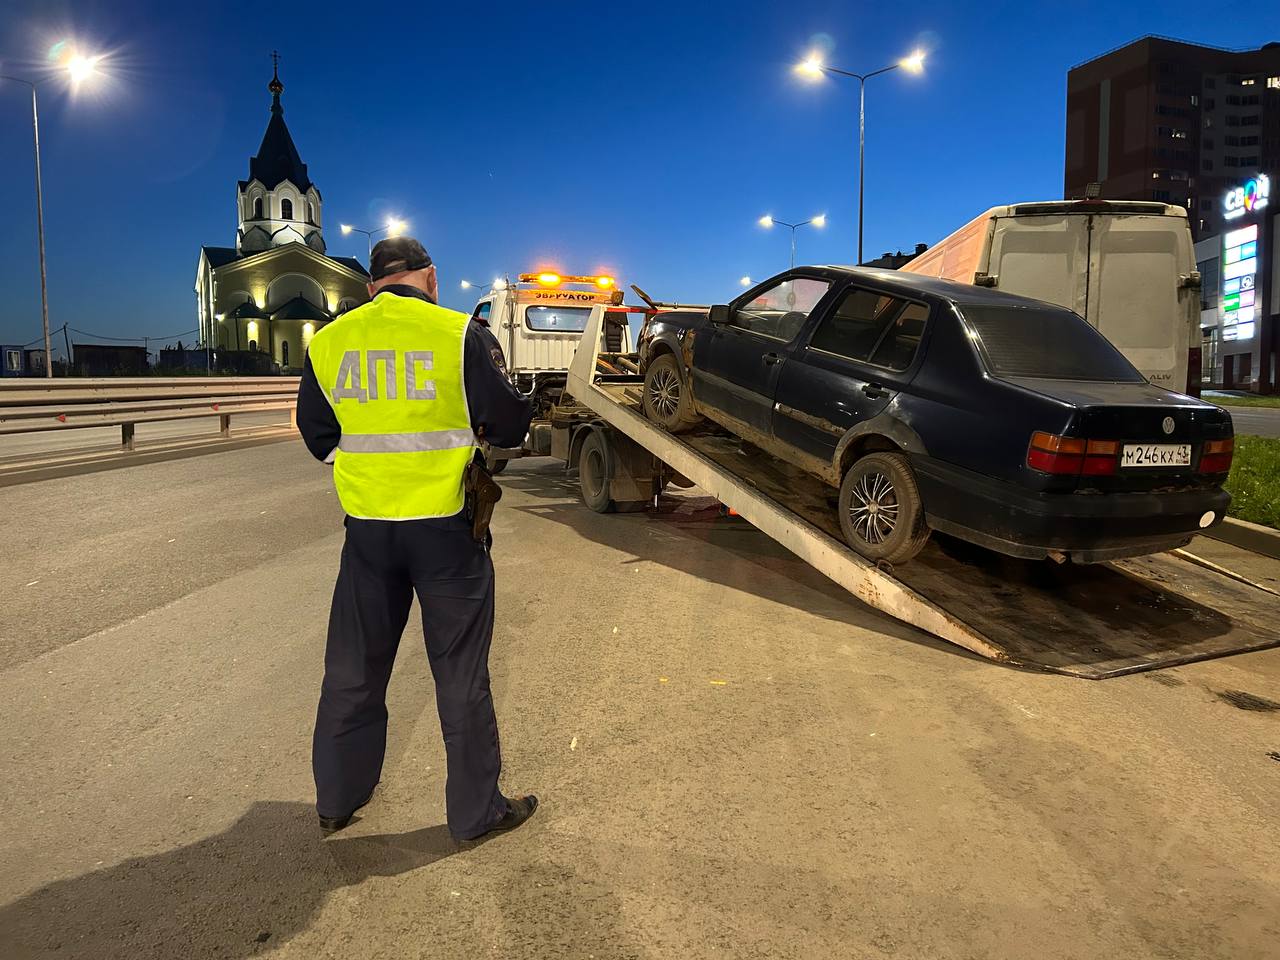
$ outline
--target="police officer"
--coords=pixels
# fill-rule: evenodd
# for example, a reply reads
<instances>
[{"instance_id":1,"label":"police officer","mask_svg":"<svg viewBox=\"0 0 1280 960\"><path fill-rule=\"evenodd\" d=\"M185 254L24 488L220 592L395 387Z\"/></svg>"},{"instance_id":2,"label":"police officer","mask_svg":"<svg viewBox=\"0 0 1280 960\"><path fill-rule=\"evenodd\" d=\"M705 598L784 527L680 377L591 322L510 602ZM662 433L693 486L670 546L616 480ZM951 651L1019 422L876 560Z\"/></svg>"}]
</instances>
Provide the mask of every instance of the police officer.
<instances>
[{"instance_id":1,"label":"police officer","mask_svg":"<svg viewBox=\"0 0 1280 960\"><path fill-rule=\"evenodd\" d=\"M536 796L506 798L499 790L500 748L487 668L494 614L494 577L487 537L477 543L465 505L463 473L476 455L480 436L498 446L519 446L527 432L532 410L503 373L501 349L491 333L462 314L437 306L437 270L419 241L401 236L379 242L371 253L370 300L315 333L306 359L297 404L298 429L313 456L333 465L335 487L346 515L346 538L331 608L323 681L313 740L313 764L320 824L326 833L342 829L370 799L381 774L386 742L386 690L414 591L418 595L447 757L446 807L449 830L458 841L517 827L535 812Z\"/></svg>"}]
</instances>

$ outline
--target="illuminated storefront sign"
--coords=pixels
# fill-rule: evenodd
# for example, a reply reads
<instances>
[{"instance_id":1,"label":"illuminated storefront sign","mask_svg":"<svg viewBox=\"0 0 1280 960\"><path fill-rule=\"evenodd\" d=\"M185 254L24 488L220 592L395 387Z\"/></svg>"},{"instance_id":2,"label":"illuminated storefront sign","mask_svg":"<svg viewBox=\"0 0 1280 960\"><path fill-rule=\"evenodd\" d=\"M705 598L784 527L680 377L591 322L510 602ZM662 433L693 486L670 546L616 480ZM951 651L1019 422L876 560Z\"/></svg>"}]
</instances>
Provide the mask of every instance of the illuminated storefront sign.
<instances>
[{"instance_id":1,"label":"illuminated storefront sign","mask_svg":"<svg viewBox=\"0 0 1280 960\"><path fill-rule=\"evenodd\" d=\"M1227 341L1251 340L1254 336L1260 300L1257 287L1259 224L1252 224L1224 233L1221 266L1221 292L1220 309L1222 325L1222 340Z\"/></svg>"},{"instance_id":2,"label":"illuminated storefront sign","mask_svg":"<svg viewBox=\"0 0 1280 960\"><path fill-rule=\"evenodd\" d=\"M1269 201L1270 181L1266 175L1260 174L1242 185L1229 190L1223 200L1223 219L1232 220L1256 212L1266 207Z\"/></svg>"}]
</instances>

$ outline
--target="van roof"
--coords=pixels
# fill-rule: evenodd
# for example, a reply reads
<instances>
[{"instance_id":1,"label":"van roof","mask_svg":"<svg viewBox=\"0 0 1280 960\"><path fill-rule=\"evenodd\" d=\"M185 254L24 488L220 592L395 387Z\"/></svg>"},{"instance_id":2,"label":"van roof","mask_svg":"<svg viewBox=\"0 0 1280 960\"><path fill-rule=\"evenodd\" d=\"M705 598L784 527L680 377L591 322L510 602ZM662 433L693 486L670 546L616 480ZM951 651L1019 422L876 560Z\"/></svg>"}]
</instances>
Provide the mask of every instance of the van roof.
<instances>
[{"instance_id":1,"label":"van roof","mask_svg":"<svg viewBox=\"0 0 1280 960\"><path fill-rule=\"evenodd\" d=\"M878 285L894 288L905 295L918 294L932 295L958 305L999 305L1061 310L1066 308L1030 298L1007 293L995 289L891 269L840 265L797 267L797 272L814 272L832 279L864 279L873 281Z\"/></svg>"},{"instance_id":2,"label":"van roof","mask_svg":"<svg viewBox=\"0 0 1280 960\"><path fill-rule=\"evenodd\" d=\"M1154 201L1083 199L1024 202L993 208L988 212L990 216L1046 215L1061 214L1112 214L1134 215L1141 214L1187 218L1186 209L1180 206Z\"/></svg>"}]
</instances>

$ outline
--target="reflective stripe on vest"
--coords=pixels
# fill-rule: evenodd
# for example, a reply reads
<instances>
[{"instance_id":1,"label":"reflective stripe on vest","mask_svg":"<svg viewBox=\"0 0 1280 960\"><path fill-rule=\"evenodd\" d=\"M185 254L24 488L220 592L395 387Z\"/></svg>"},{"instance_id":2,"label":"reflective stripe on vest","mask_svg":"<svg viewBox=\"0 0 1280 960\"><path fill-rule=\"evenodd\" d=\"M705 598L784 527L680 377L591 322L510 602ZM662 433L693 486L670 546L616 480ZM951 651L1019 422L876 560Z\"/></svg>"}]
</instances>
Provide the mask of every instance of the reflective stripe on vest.
<instances>
[{"instance_id":1,"label":"reflective stripe on vest","mask_svg":"<svg viewBox=\"0 0 1280 960\"><path fill-rule=\"evenodd\" d=\"M425 451L452 449L460 447L474 447L475 437L471 429L449 430L411 433L377 434L342 434L338 449L352 453L387 453Z\"/></svg>"},{"instance_id":2,"label":"reflective stripe on vest","mask_svg":"<svg viewBox=\"0 0 1280 960\"><path fill-rule=\"evenodd\" d=\"M334 461L334 483L344 510L354 518L399 520L451 516L463 509L463 474L477 443L471 428L463 378L463 357L468 316L418 299L381 292L371 302L351 310L314 334L308 353L320 387L328 396L342 431Z\"/></svg>"}]
</instances>

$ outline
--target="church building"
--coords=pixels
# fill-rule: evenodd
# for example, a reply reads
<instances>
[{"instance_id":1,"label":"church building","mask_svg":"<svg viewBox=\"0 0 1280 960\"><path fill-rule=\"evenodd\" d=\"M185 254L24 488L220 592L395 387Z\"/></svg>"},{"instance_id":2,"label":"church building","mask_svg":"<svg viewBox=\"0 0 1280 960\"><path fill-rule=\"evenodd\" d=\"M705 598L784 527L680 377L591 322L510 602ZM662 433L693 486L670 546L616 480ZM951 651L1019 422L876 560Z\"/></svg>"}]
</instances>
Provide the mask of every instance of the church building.
<instances>
[{"instance_id":1,"label":"church building","mask_svg":"<svg viewBox=\"0 0 1280 960\"><path fill-rule=\"evenodd\" d=\"M195 285L202 347L211 347L222 370L299 373L313 333L349 308L367 300L368 271L356 258L327 256L323 232L322 197L302 161L284 120L278 62L268 89L272 95L271 116L257 154L249 160L249 177L237 184L237 229L234 247L202 246Z\"/></svg>"}]
</instances>

